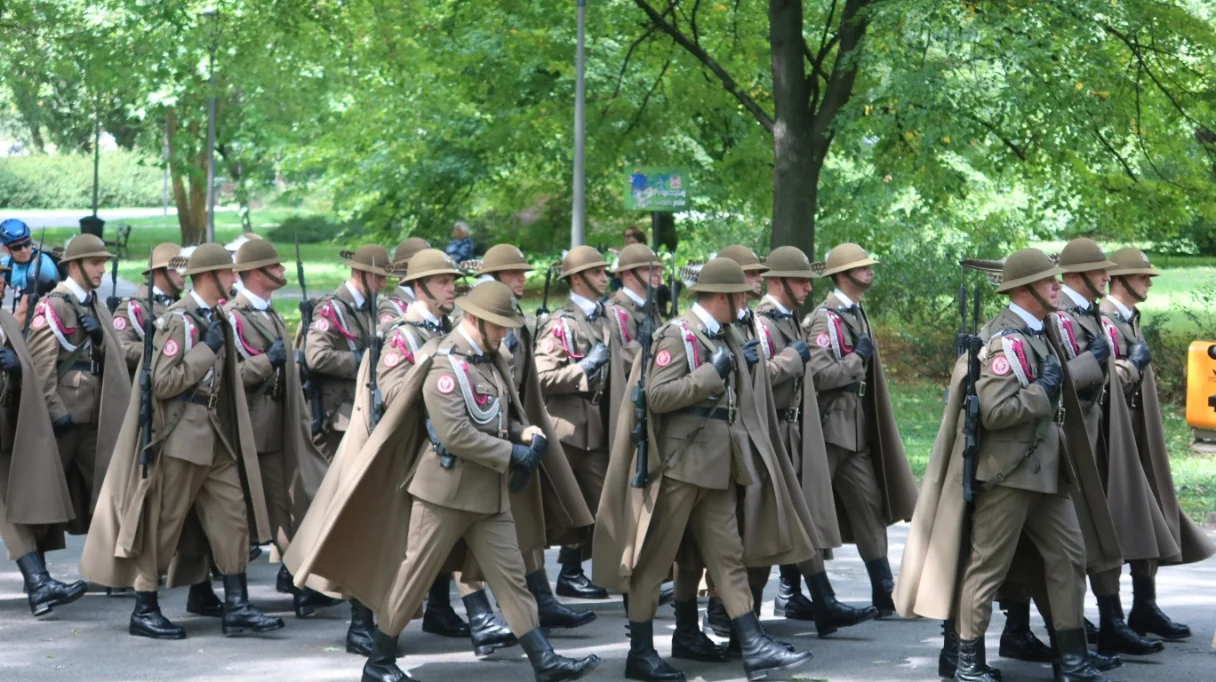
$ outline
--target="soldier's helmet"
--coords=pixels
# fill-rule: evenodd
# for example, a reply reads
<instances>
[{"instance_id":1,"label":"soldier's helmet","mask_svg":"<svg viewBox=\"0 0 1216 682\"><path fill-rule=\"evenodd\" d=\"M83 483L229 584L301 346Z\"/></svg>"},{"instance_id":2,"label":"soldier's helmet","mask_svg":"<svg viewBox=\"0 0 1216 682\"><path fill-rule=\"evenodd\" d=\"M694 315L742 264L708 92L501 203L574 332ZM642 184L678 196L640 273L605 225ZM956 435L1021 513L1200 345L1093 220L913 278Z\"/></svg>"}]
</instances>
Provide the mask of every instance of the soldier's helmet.
<instances>
[{"instance_id":1,"label":"soldier's helmet","mask_svg":"<svg viewBox=\"0 0 1216 682\"><path fill-rule=\"evenodd\" d=\"M235 271L244 272L281 264L281 259L272 243L268 241L258 239L248 241L238 248L235 258Z\"/></svg>"},{"instance_id":2,"label":"soldier's helmet","mask_svg":"<svg viewBox=\"0 0 1216 682\"><path fill-rule=\"evenodd\" d=\"M584 245L571 249L562 260L562 266L559 279L565 279L577 273L600 267L608 268L610 264L605 262L598 250L592 247Z\"/></svg>"},{"instance_id":3,"label":"soldier's helmet","mask_svg":"<svg viewBox=\"0 0 1216 682\"><path fill-rule=\"evenodd\" d=\"M642 268L650 268L663 269L663 265L649 246L639 243L633 243L621 250L617 260L617 267L612 270L613 274L619 274L630 270Z\"/></svg>"},{"instance_id":4,"label":"soldier's helmet","mask_svg":"<svg viewBox=\"0 0 1216 682\"><path fill-rule=\"evenodd\" d=\"M1102 249L1094 240L1087 238L1077 238L1069 242L1060 253L1058 259L1058 264L1064 272L1077 273L1099 270L1104 270L1117 266L1114 262L1108 259Z\"/></svg>"},{"instance_id":5,"label":"soldier's helmet","mask_svg":"<svg viewBox=\"0 0 1216 682\"><path fill-rule=\"evenodd\" d=\"M424 249L413 256L410 260L410 266L406 274L401 281L405 282L416 281L428 277L446 274L450 274L458 277L466 274L457 266L445 252L437 249Z\"/></svg>"},{"instance_id":6,"label":"soldier's helmet","mask_svg":"<svg viewBox=\"0 0 1216 682\"><path fill-rule=\"evenodd\" d=\"M367 244L359 247L355 252L343 252L339 255L344 258L344 265L352 269L377 275L387 276L391 275L389 268L391 260L386 248L377 244Z\"/></svg>"},{"instance_id":7,"label":"soldier's helmet","mask_svg":"<svg viewBox=\"0 0 1216 682\"><path fill-rule=\"evenodd\" d=\"M392 264L395 268L402 269L407 268L409 262L412 257L422 250L430 248L430 244L424 239L417 237L409 237L399 243L395 249Z\"/></svg>"},{"instance_id":8,"label":"soldier's helmet","mask_svg":"<svg viewBox=\"0 0 1216 682\"><path fill-rule=\"evenodd\" d=\"M826 277L858 268L880 264L879 261L871 257L866 250L856 243L843 243L834 247L828 252L822 276Z\"/></svg>"},{"instance_id":9,"label":"soldier's helmet","mask_svg":"<svg viewBox=\"0 0 1216 682\"><path fill-rule=\"evenodd\" d=\"M1044 252L1035 248L1024 248L1011 255L1005 262L1002 269L1002 283L997 289L998 293L1008 292L1033 283L1060 275L1064 270L1060 267Z\"/></svg>"},{"instance_id":10,"label":"soldier's helmet","mask_svg":"<svg viewBox=\"0 0 1216 682\"><path fill-rule=\"evenodd\" d=\"M753 289L747 282L742 266L732 259L724 257L718 257L708 262L700 269L695 283L689 287L690 291L701 293L750 293Z\"/></svg>"},{"instance_id":11,"label":"soldier's helmet","mask_svg":"<svg viewBox=\"0 0 1216 682\"><path fill-rule=\"evenodd\" d=\"M807 255L799 248L792 246L783 246L775 249L771 252L766 261L769 270L762 274L763 278L772 278L811 279L819 277L812 269L811 263Z\"/></svg>"},{"instance_id":12,"label":"soldier's helmet","mask_svg":"<svg viewBox=\"0 0 1216 682\"><path fill-rule=\"evenodd\" d=\"M718 252L717 256L723 258L728 258L739 264L745 272L762 272L766 271L770 268L756 255L752 249L744 245L735 244L727 247Z\"/></svg>"},{"instance_id":13,"label":"soldier's helmet","mask_svg":"<svg viewBox=\"0 0 1216 682\"><path fill-rule=\"evenodd\" d=\"M1141 250L1134 247L1124 247L1111 254L1110 259L1116 265L1107 272L1112 277L1130 275L1147 275L1151 277L1159 276L1159 271L1150 263L1146 254Z\"/></svg>"},{"instance_id":14,"label":"soldier's helmet","mask_svg":"<svg viewBox=\"0 0 1216 682\"><path fill-rule=\"evenodd\" d=\"M107 259L114 258L115 254L108 252L104 243L99 237L91 234L81 234L71 240L60 259L61 264L72 261L95 258L102 258Z\"/></svg>"},{"instance_id":15,"label":"soldier's helmet","mask_svg":"<svg viewBox=\"0 0 1216 682\"><path fill-rule=\"evenodd\" d=\"M512 291L504 284L495 280L487 280L478 284L466 295L456 299L455 305L472 317L508 328L521 328L525 321L518 310L516 299Z\"/></svg>"},{"instance_id":16,"label":"soldier's helmet","mask_svg":"<svg viewBox=\"0 0 1216 682\"><path fill-rule=\"evenodd\" d=\"M233 269L232 255L221 245L216 243L207 243L199 246L191 253L184 274L188 276L217 271Z\"/></svg>"},{"instance_id":17,"label":"soldier's helmet","mask_svg":"<svg viewBox=\"0 0 1216 682\"><path fill-rule=\"evenodd\" d=\"M474 275L481 276L501 272L521 272L534 270L521 250L516 246L509 244L498 244L488 249Z\"/></svg>"},{"instance_id":18,"label":"soldier's helmet","mask_svg":"<svg viewBox=\"0 0 1216 682\"><path fill-rule=\"evenodd\" d=\"M162 268L169 268L172 260L180 255L181 247L175 243L162 243L153 248L149 261L149 267L141 273L146 277L150 270L154 270Z\"/></svg>"}]
</instances>

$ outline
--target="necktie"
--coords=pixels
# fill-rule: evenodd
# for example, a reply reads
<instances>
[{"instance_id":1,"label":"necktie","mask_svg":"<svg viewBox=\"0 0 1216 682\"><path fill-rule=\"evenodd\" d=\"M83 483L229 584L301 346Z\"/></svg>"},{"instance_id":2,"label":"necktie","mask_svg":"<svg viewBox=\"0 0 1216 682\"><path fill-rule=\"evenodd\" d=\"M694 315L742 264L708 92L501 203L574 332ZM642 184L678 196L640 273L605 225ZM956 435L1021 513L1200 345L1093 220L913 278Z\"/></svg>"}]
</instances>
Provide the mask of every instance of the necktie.
<instances>
[{"instance_id":1,"label":"necktie","mask_svg":"<svg viewBox=\"0 0 1216 682\"><path fill-rule=\"evenodd\" d=\"M91 292L86 295L82 305L86 307L91 307L95 299L95 295Z\"/></svg>"},{"instance_id":2,"label":"necktie","mask_svg":"<svg viewBox=\"0 0 1216 682\"><path fill-rule=\"evenodd\" d=\"M468 354L464 356L470 365L476 365L487 364L491 362L491 359L487 356L483 354Z\"/></svg>"},{"instance_id":3,"label":"necktie","mask_svg":"<svg viewBox=\"0 0 1216 682\"><path fill-rule=\"evenodd\" d=\"M721 329L717 331L712 331L707 329L703 332L707 338L713 340L717 340L723 338L723 333Z\"/></svg>"}]
</instances>

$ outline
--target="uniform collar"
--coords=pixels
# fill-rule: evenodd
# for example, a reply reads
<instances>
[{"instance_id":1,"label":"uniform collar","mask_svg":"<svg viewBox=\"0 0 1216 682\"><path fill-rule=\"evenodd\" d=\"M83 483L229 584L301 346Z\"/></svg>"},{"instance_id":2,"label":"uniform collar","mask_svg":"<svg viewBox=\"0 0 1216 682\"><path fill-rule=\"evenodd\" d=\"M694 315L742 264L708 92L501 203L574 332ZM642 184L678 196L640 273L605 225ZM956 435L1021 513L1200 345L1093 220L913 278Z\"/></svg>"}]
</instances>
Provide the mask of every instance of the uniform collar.
<instances>
[{"instance_id":1,"label":"uniform collar","mask_svg":"<svg viewBox=\"0 0 1216 682\"><path fill-rule=\"evenodd\" d=\"M357 308L362 308L364 304L365 300L364 296L355 288L349 280L346 280L345 286L352 296Z\"/></svg>"},{"instance_id":2,"label":"uniform collar","mask_svg":"<svg viewBox=\"0 0 1216 682\"><path fill-rule=\"evenodd\" d=\"M207 309L209 310L212 306L211 306L204 300L201 297L195 290L191 289L190 294L197 305L198 308Z\"/></svg>"},{"instance_id":3,"label":"uniform collar","mask_svg":"<svg viewBox=\"0 0 1216 682\"><path fill-rule=\"evenodd\" d=\"M269 307L270 303L268 300L263 299L255 294L247 288L242 288L241 292L255 309L260 311L264 311Z\"/></svg>"},{"instance_id":4,"label":"uniform collar","mask_svg":"<svg viewBox=\"0 0 1216 682\"><path fill-rule=\"evenodd\" d=\"M626 286L622 286L620 290L639 307L644 307L646 302L645 298L639 295L631 289Z\"/></svg>"},{"instance_id":5,"label":"uniform collar","mask_svg":"<svg viewBox=\"0 0 1216 682\"><path fill-rule=\"evenodd\" d=\"M586 298L578 294L571 292L570 295L570 300L573 302L583 311L584 315L589 316L593 315L597 309L597 303Z\"/></svg>"},{"instance_id":6,"label":"uniform collar","mask_svg":"<svg viewBox=\"0 0 1216 682\"><path fill-rule=\"evenodd\" d=\"M1042 320L1035 317L1023 308L1015 303L1009 303L1009 309L1022 319L1030 330L1038 332L1043 330L1044 325Z\"/></svg>"},{"instance_id":7,"label":"uniform collar","mask_svg":"<svg viewBox=\"0 0 1216 682\"><path fill-rule=\"evenodd\" d=\"M412 301L416 300L415 294L412 288L406 285L400 284L399 283L398 288L405 297Z\"/></svg>"},{"instance_id":8,"label":"uniform collar","mask_svg":"<svg viewBox=\"0 0 1216 682\"><path fill-rule=\"evenodd\" d=\"M692 308L692 312L698 316L704 324L707 330L716 335L721 329L720 323L714 318L697 302Z\"/></svg>"},{"instance_id":9,"label":"uniform collar","mask_svg":"<svg viewBox=\"0 0 1216 682\"><path fill-rule=\"evenodd\" d=\"M1061 284L1061 290L1075 303L1076 307L1084 311L1089 311L1091 304L1091 302L1066 284Z\"/></svg>"},{"instance_id":10,"label":"uniform collar","mask_svg":"<svg viewBox=\"0 0 1216 682\"><path fill-rule=\"evenodd\" d=\"M832 294L842 303L842 307L851 307L857 304L845 294L837 287Z\"/></svg>"},{"instance_id":11,"label":"uniform collar","mask_svg":"<svg viewBox=\"0 0 1216 682\"><path fill-rule=\"evenodd\" d=\"M779 302L775 298L767 294L763 297L762 302L766 301L775 307L780 313L788 315L791 311L786 308Z\"/></svg>"},{"instance_id":12,"label":"uniform collar","mask_svg":"<svg viewBox=\"0 0 1216 682\"><path fill-rule=\"evenodd\" d=\"M482 356L483 352L479 344L470 337L465 331L462 324L456 328L459 334L468 345L472 352L471 354L478 356Z\"/></svg>"},{"instance_id":13,"label":"uniform collar","mask_svg":"<svg viewBox=\"0 0 1216 682\"><path fill-rule=\"evenodd\" d=\"M418 315L422 317L424 321L432 324L439 325L440 321L429 309L428 302L417 300L410 305L410 310L416 310Z\"/></svg>"},{"instance_id":14,"label":"uniform collar","mask_svg":"<svg viewBox=\"0 0 1216 682\"><path fill-rule=\"evenodd\" d=\"M67 287L81 304L85 303L88 299L89 292L86 291L73 279L69 277L64 280L65 287Z\"/></svg>"},{"instance_id":15,"label":"uniform collar","mask_svg":"<svg viewBox=\"0 0 1216 682\"><path fill-rule=\"evenodd\" d=\"M166 292L162 291L159 287L154 285L153 288L153 295L157 297L162 297L171 298Z\"/></svg>"},{"instance_id":16,"label":"uniform collar","mask_svg":"<svg viewBox=\"0 0 1216 682\"><path fill-rule=\"evenodd\" d=\"M1131 320L1134 314L1134 311L1126 306L1114 296L1109 296L1108 298L1118 309L1120 313L1125 320Z\"/></svg>"}]
</instances>

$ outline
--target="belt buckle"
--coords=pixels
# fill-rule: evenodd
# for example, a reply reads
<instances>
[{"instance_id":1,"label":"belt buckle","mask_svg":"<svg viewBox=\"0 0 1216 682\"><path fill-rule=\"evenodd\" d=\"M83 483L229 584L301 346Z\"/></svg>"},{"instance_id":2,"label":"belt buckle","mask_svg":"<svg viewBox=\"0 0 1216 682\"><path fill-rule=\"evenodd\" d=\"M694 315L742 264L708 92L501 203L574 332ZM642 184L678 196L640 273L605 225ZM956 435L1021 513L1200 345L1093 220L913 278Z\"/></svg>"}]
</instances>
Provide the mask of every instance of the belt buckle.
<instances>
[{"instance_id":1,"label":"belt buckle","mask_svg":"<svg viewBox=\"0 0 1216 682\"><path fill-rule=\"evenodd\" d=\"M213 411L216 409L218 402L218 393L209 393L207 407L208 411Z\"/></svg>"},{"instance_id":2,"label":"belt buckle","mask_svg":"<svg viewBox=\"0 0 1216 682\"><path fill-rule=\"evenodd\" d=\"M786 417L787 421L795 423L799 422L801 418L801 407L794 407L787 410Z\"/></svg>"},{"instance_id":3,"label":"belt buckle","mask_svg":"<svg viewBox=\"0 0 1216 682\"><path fill-rule=\"evenodd\" d=\"M727 409L727 421L728 425L732 425L736 421L737 413L737 407L732 404Z\"/></svg>"},{"instance_id":4,"label":"belt buckle","mask_svg":"<svg viewBox=\"0 0 1216 682\"><path fill-rule=\"evenodd\" d=\"M598 389L593 393L590 401L593 406L598 406L601 401L603 393L603 388Z\"/></svg>"},{"instance_id":5,"label":"belt buckle","mask_svg":"<svg viewBox=\"0 0 1216 682\"><path fill-rule=\"evenodd\" d=\"M1065 423L1066 409L1061 405L1057 411L1055 420L1057 424L1063 425Z\"/></svg>"},{"instance_id":6,"label":"belt buckle","mask_svg":"<svg viewBox=\"0 0 1216 682\"><path fill-rule=\"evenodd\" d=\"M860 397L865 397L867 388L867 383L865 380L859 381L857 395Z\"/></svg>"}]
</instances>

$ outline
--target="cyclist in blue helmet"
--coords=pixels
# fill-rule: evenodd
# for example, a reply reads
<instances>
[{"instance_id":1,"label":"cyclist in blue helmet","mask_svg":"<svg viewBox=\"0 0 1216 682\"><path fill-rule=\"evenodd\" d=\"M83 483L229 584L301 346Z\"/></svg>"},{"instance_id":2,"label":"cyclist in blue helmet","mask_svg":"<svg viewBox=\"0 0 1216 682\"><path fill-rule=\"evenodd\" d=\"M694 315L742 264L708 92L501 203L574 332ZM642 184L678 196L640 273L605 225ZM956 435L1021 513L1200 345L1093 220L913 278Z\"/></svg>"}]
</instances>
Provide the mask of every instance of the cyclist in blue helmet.
<instances>
[{"instance_id":1,"label":"cyclist in blue helmet","mask_svg":"<svg viewBox=\"0 0 1216 682\"><path fill-rule=\"evenodd\" d=\"M8 219L0 223L0 241L8 252L0 258L0 266L7 267L12 271L4 273L5 280L18 291L23 292L29 289L28 278L33 278L36 262L35 255L41 256L42 263L37 273L41 284L39 291L44 292L51 291L60 280L58 265L50 255L44 252L40 252L33 246L29 226L19 219Z\"/></svg>"}]
</instances>

